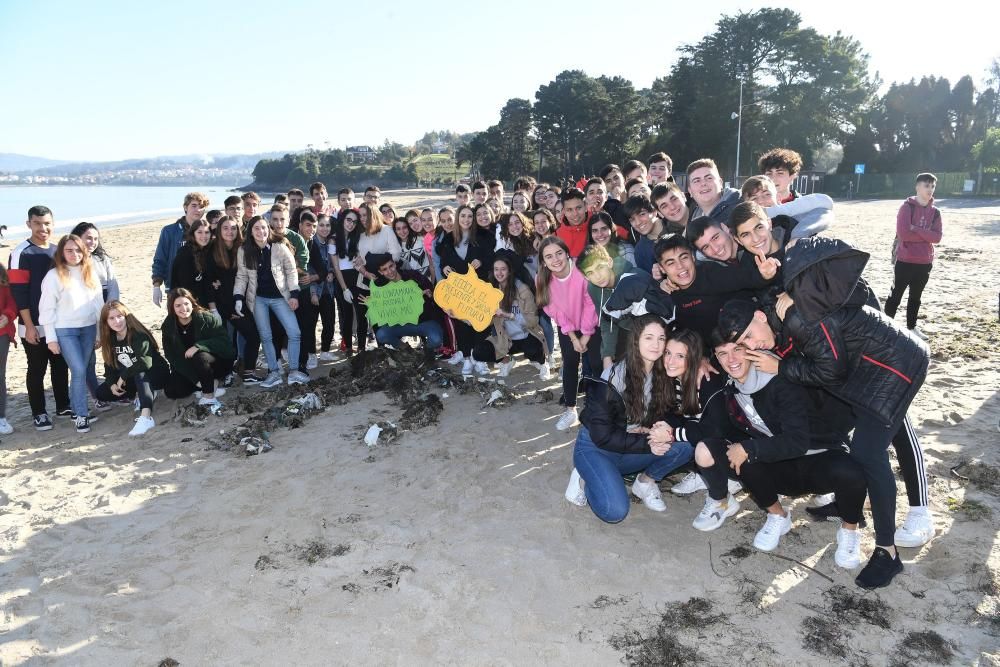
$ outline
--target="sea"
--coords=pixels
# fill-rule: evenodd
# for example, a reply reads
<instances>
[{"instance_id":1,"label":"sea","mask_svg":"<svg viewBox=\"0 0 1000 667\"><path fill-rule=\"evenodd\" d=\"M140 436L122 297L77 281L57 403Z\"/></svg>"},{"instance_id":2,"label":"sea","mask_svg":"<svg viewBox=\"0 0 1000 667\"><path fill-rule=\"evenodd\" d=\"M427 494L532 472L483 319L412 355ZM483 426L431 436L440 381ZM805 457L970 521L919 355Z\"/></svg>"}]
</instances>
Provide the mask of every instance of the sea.
<instances>
[{"instance_id":1,"label":"sea","mask_svg":"<svg viewBox=\"0 0 1000 667\"><path fill-rule=\"evenodd\" d=\"M56 233L66 233L81 221L92 222L101 229L163 218L176 218L183 215L183 201L187 193L196 191L205 193L210 199L210 208L223 209L223 201L227 196L238 193L224 186L104 186L68 185L64 186L0 186L0 225L6 225L6 230L2 230L3 241L10 244L30 235L26 224L28 208L40 204L49 207L53 212Z\"/></svg>"}]
</instances>

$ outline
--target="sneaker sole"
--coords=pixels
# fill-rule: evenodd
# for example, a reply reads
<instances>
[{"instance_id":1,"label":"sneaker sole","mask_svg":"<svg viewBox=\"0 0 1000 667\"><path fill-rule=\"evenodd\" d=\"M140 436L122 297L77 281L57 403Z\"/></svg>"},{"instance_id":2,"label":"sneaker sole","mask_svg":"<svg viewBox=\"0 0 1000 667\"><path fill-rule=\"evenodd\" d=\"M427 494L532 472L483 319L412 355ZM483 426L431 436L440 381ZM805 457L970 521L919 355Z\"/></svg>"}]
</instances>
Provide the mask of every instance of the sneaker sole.
<instances>
[{"instance_id":1,"label":"sneaker sole","mask_svg":"<svg viewBox=\"0 0 1000 667\"><path fill-rule=\"evenodd\" d=\"M920 539L914 539L908 540L904 538L902 540L897 534L894 538L895 546L907 548L916 548L924 546L933 539L933 535L929 536L921 541Z\"/></svg>"},{"instance_id":2,"label":"sneaker sole","mask_svg":"<svg viewBox=\"0 0 1000 667\"><path fill-rule=\"evenodd\" d=\"M34 426L35 430L41 432L48 431L53 429L53 425L48 425L46 426Z\"/></svg>"}]
</instances>

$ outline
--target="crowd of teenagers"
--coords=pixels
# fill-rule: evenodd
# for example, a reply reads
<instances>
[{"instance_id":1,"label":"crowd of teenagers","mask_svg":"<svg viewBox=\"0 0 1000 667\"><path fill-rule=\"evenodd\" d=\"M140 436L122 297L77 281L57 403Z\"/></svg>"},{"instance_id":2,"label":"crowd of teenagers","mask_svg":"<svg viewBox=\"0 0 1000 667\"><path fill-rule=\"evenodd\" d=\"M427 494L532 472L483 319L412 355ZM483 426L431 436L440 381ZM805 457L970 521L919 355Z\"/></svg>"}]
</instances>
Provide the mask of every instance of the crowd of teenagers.
<instances>
[{"instance_id":1,"label":"crowd of teenagers","mask_svg":"<svg viewBox=\"0 0 1000 667\"><path fill-rule=\"evenodd\" d=\"M823 194L799 195L792 187L803 163L795 151L774 148L759 159L759 172L738 190L725 186L712 159L698 159L685 170L686 191L674 182L671 159L665 153L604 168L598 175L561 188L519 177L509 198L499 180L457 186L454 206L398 211L370 186L359 203L346 187L330 202L325 184L279 194L265 212L256 193L228 197L219 211L199 192L184 198L184 216L161 230L152 263L152 302L167 305L159 341L122 300L114 269L96 226L84 222L53 244L53 212L41 205L27 211L31 236L13 251L7 272L0 271L0 356L4 366L15 320L28 363L27 390L36 430L52 429L42 382L48 367L58 416L73 417L77 431L88 432L97 412L128 402L139 412L131 436L154 428L153 408L159 391L173 399L195 396L212 409L234 383L265 388L310 382L309 372L338 353L348 355L374 346L422 345L426 359L460 365L464 375L510 374L519 354L548 381L558 339L563 407L555 428L579 427L566 499L611 524L625 519L631 504L623 476L635 475L630 491L651 511L666 510L657 482L680 467L692 470L672 491L683 495L705 490L705 504L692 523L700 531L717 530L741 508L735 494L745 491L765 516L753 546L770 552L793 525L782 496L823 496L808 512L837 521L835 563L842 568L860 568L864 500L870 498L876 548L855 581L867 588L886 586L903 567L896 546L921 546L934 535L922 451L905 413L926 376L929 356L915 320L942 226L933 201L935 176L923 173L896 220L895 284L884 309L862 276L869 255L828 234L833 220L833 202ZM504 295L491 324L483 331L437 307L432 286L454 272L473 271ZM417 323L369 327L366 304L372 286L404 280L418 283L425 303ZM904 522L896 529L896 485L887 449L895 448L910 507ZM905 329L891 319L906 288L910 288ZM103 361L103 380L95 373L98 347Z\"/></svg>"}]
</instances>

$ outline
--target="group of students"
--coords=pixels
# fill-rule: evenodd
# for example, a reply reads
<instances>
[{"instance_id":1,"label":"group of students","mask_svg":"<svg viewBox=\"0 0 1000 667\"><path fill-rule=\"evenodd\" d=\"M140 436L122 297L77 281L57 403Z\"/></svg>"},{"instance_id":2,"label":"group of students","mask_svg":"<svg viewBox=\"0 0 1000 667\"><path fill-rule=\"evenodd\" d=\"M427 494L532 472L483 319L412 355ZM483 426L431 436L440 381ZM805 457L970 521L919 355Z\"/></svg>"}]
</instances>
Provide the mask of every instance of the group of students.
<instances>
[{"instance_id":1,"label":"group of students","mask_svg":"<svg viewBox=\"0 0 1000 667\"><path fill-rule=\"evenodd\" d=\"M222 210L208 212L209 198L193 192L184 199L184 216L161 230L152 265L152 298L157 307L167 298L161 345L121 301L113 267L93 225L79 227L52 246L52 211L37 205L27 213L31 235L11 256L10 282L28 362L28 391L36 429L52 429L41 387L47 364L51 365L57 415L74 416L78 431L89 430L88 388L100 411L117 401L134 403L140 415L130 435L148 432L157 390L175 399L198 393L200 403L212 407L236 378L266 388L309 381L308 371L333 357L334 330L339 320L340 351L348 355L376 344L399 348L407 336L422 339L426 357L461 365L463 374L510 374L519 353L549 380L557 336L561 355L561 431L580 423L566 498L609 522L621 521L630 507L622 476L636 474L630 491L654 511L666 509L657 482L682 465L694 468L674 491L707 490L706 502L693 524L699 530L716 530L740 508L734 494L742 485L768 517L753 544L773 550L792 523L779 495L834 494L834 500L810 510L841 520L835 561L847 569L860 566L861 505L871 496L877 548L856 581L866 587L886 585L902 567L894 547L923 545L933 534L922 455L905 413L927 370L928 354L914 323L903 330L886 317L861 275L868 255L840 241L815 236L833 223L832 201L823 194L800 196L791 187L803 163L794 151L777 148L760 157L760 173L737 190L725 186L712 159L696 160L686 170L686 192L673 181L671 159L664 153L607 167L580 187L561 189L522 176L508 199L499 180L457 186L454 206L396 211L372 185L359 203L346 187L330 202L324 183L310 185L310 204L300 189L279 195L265 213L257 193L228 197ZM483 331L439 308L432 296L434 284L455 272L474 272L504 295L490 325ZM425 297L418 323L369 327L366 303L372 286L413 280ZM940 241L940 217L933 205L933 175L921 174L915 205L925 212L904 243ZM895 483L886 452L895 445L911 505L905 524L895 531ZM14 320L0 291L0 333ZM101 342L104 382L96 380L95 340ZM256 373L261 346L267 375Z\"/></svg>"}]
</instances>

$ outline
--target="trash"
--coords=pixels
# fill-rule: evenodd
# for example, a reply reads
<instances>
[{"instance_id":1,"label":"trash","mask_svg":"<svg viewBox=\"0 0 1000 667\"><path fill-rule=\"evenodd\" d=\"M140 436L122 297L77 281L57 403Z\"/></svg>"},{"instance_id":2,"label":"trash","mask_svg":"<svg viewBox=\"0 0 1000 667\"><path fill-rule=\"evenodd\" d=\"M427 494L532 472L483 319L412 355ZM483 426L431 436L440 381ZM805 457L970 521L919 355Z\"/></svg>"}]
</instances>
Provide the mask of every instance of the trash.
<instances>
[{"instance_id":1,"label":"trash","mask_svg":"<svg viewBox=\"0 0 1000 667\"><path fill-rule=\"evenodd\" d=\"M273 447L269 442L262 438L253 436L245 437L240 440L240 447L245 448L247 457L271 451Z\"/></svg>"},{"instance_id":2,"label":"trash","mask_svg":"<svg viewBox=\"0 0 1000 667\"><path fill-rule=\"evenodd\" d=\"M383 429L377 424L372 424L367 431L364 437L364 441L369 447L373 447L377 442L379 436Z\"/></svg>"},{"instance_id":3,"label":"trash","mask_svg":"<svg viewBox=\"0 0 1000 667\"><path fill-rule=\"evenodd\" d=\"M294 403L304 410L318 410L322 409L322 401L316 393L311 392L299 397L291 399L290 403Z\"/></svg>"},{"instance_id":4,"label":"trash","mask_svg":"<svg viewBox=\"0 0 1000 667\"><path fill-rule=\"evenodd\" d=\"M494 390L489 397L485 405L486 408L491 405L495 402L503 397L503 393L499 390Z\"/></svg>"},{"instance_id":5,"label":"trash","mask_svg":"<svg viewBox=\"0 0 1000 667\"><path fill-rule=\"evenodd\" d=\"M449 398L449 394L447 393L443 393L442 396L442 398Z\"/></svg>"}]
</instances>

